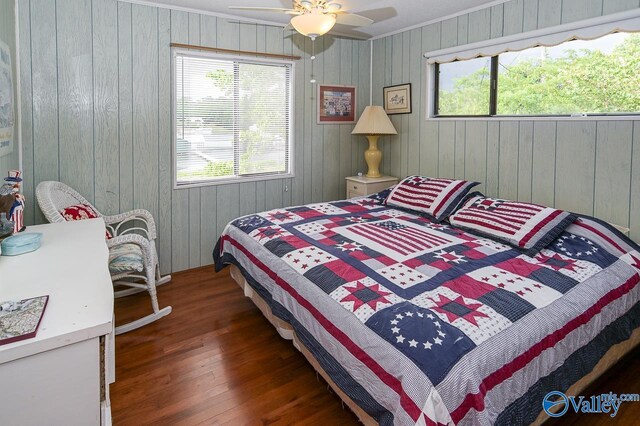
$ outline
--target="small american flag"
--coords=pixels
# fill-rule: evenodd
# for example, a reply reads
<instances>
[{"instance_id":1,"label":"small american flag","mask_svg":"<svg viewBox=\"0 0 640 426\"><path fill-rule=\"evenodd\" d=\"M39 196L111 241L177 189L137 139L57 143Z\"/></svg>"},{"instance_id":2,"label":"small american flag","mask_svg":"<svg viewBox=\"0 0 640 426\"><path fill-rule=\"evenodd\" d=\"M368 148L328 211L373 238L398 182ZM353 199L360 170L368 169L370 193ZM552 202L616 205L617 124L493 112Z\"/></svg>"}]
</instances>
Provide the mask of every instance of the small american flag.
<instances>
[{"instance_id":1,"label":"small american flag","mask_svg":"<svg viewBox=\"0 0 640 426\"><path fill-rule=\"evenodd\" d=\"M402 255L407 255L451 243L448 239L430 233L426 231L391 221L384 222L358 224L349 228L350 231L366 238Z\"/></svg>"}]
</instances>

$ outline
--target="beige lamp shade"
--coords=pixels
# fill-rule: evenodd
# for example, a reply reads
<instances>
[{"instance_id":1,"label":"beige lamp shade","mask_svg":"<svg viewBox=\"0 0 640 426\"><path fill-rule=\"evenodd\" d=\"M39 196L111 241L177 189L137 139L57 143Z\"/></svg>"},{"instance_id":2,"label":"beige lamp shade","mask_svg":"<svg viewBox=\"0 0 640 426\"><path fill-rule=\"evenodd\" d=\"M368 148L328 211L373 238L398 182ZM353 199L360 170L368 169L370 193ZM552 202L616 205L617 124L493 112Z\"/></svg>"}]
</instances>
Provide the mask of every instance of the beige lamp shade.
<instances>
[{"instance_id":1,"label":"beige lamp shade","mask_svg":"<svg viewBox=\"0 0 640 426\"><path fill-rule=\"evenodd\" d=\"M395 135L397 132L384 110L382 106L375 106L371 105L366 107L351 134L374 135Z\"/></svg>"},{"instance_id":2,"label":"beige lamp shade","mask_svg":"<svg viewBox=\"0 0 640 426\"><path fill-rule=\"evenodd\" d=\"M367 106L363 112L351 134L361 134L366 135L369 142L369 147L365 152L365 160L368 166L368 171L366 176L372 178L376 178L381 176L379 167L382 157L382 153L377 146L377 141L380 135L395 135L397 132L384 110L381 106Z\"/></svg>"},{"instance_id":3,"label":"beige lamp shade","mask_svg":"<svg viewBox=\"0 0 640 426\"><path fill-rule=\"evenodd\" d=\"M319 12L317 8L314 8L311 13L307 13L292 18L290 22L293 27L301 34L315 39L315 37L323 35L333 28L336 22L336 17L332 14L324 14Z\"/></svg>"}]
</instances>

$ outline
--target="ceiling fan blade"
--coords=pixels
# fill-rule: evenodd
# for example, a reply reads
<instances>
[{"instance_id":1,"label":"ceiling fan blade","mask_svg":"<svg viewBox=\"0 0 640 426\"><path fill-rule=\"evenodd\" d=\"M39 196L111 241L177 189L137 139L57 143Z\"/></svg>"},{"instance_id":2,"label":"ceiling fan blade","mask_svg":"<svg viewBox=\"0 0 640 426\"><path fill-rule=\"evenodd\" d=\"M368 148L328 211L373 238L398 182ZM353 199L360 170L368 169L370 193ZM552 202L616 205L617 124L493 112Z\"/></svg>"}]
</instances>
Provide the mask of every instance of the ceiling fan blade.
<instances>
[{"instance_id":1,"label":"ceiling fan blade","mask_svg":"<svg viewBox=\"0 0 640 426\"><path fill-rule=\"evenodd\" d=\"M249 10L258 11L277 12L292 13L296 13L298 12L294 9L283 8L261 7L252 7L232 6L227 7L230 9L237 10Z\"/></svg>"},{"instance_id":2,"label":"ceiling fan blade","mask_svg":"<svg viewBox=\"0 0 640 426\"><path fill-rule=\"evenodd\" d=\"M336 23L349 26L361 27L369 25L373 23L373 20L360 15L348 13L336 13Z\"/></svg>"}]
</instances>

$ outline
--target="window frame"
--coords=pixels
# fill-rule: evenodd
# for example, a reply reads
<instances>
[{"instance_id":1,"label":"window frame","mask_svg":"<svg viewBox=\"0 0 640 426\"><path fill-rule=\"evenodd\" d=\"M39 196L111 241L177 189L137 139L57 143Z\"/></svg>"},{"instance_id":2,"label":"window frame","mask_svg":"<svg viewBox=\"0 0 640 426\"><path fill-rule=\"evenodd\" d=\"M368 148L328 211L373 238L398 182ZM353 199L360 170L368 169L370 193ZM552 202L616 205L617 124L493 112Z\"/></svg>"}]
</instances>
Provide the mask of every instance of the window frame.
<instances>
[{"instance_id":1,"label":"window frame","mask_svg":"<svg viewBox=\"0 0 640 426\"><path fill-rule=\"evenodd\" d=\"M490 92L489 113L476 115L468 114L455 115L447 114L438 114L439 102L439 71L440 63L436 62L431 64L427 64L428 70L428 74L433 71L433 84L429 86L432 90L433 96L427 97L431 99L432 113L426 118L447 119L489 119L508 120L531 119L553 120L556 119L586 119L637 120L640 115L640 111L636 112L604 113L597 113L551 114L530 114L526 115L504 114L498 114L497 109L499 85L499 54L491 56L490 75ZM529 48L536 48L540 46L533 46ZM570 42L573 40L568 40L565 42Z\"/></svg>"},{"instance_id":2,"label":"window frame","mask_svg":"<svg viewBox=\"0 0 640 426\"><path fill-rule=\"evenodd\" d=\"M214 53L176 47L171 49L171 130L172 170L173 190L190 188L263 181L279 179L289 179L295 177L294 163L295 153L295 141L294 137L295 123L295 61L267 58L255 58L238 55ZM241 175L235 174L238 166L236 159L234 157L234 176L214 178L179 183L177 173L177 125L176 58L179 54L186 56L246 63L259 65L276 64L289 67L288 102L289 107L288 144L288 157L287 172L283 173L255 174L249 174Z\"/></svg>"}]
</instances>

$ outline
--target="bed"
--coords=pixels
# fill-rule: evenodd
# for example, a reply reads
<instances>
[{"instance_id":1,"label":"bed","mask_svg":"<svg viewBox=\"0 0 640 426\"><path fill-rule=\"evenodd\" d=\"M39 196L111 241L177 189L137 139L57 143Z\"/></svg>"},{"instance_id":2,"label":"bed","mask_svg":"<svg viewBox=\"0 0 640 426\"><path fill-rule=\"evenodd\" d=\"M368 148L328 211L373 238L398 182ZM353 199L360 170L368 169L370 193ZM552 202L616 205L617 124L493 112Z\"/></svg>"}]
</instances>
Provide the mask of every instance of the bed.
<instances>
[{"instance_id":1,"label":"bed","mask_svg":"<svg viewBox=\"0 0 640 426\"><path fill-rule=\"evenodd\" d=\"M640 247L609 225L592 217L581 216L539 253L527 255L505 244L432 219L412 211L384 205L384 197L378 194L368 197L280 209L241 217L228 224L213 251L217 270L232 264L232 275L284 338L290 339L365 424L537 424L548 418L541 410L543 397L551 390L577 393L640 342Z\"/></svg>"}]
</instances>

